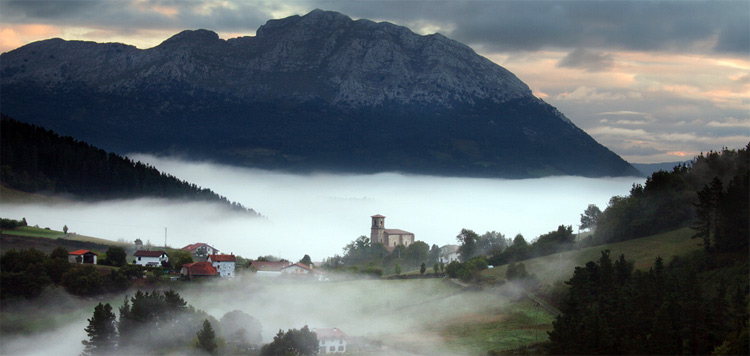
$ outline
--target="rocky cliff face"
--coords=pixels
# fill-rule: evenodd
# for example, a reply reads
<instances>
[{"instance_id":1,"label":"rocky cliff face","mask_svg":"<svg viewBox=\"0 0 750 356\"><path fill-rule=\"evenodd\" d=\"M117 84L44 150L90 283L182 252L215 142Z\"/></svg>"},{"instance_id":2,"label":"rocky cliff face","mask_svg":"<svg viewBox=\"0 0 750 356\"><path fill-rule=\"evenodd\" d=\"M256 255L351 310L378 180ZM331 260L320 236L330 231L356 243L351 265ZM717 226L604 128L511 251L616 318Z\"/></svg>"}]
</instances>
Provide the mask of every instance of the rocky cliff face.
<instances>
[{"instance_id":1,"label":"rocky cliff face","mask_svg":"<svg viewBox=\"0 0 750 356\"><path fill-rule=\"evenodd\" d=\"M21 120L30 121L119 151L179 150L255 166L310 169L320 168L351 169L362 171L399 170L458 175L529 176L552 174L614 175L635 173L634 169L586 135L555 109L533 96L527 86L510 72L474 52L471 48L438 34L421 36L394 24L351 19L339 13L316 10L306 15L270 21L258 29L256 36L223 40L208 30L183 31L154 48L142 50L124 44L50 40L33 43L2 55L0 62L3 112ZM556 142L579 143L563 150L555 148ZM600 157L590 163L580 162L582 157ZM130 141L116 138L116 134L131 136ZM576 157L561 157L559 152L568 152ZM578 161L573 166L556 160ZM535 158L528 162L529 149Z\"/></svg>"}]
</instances>

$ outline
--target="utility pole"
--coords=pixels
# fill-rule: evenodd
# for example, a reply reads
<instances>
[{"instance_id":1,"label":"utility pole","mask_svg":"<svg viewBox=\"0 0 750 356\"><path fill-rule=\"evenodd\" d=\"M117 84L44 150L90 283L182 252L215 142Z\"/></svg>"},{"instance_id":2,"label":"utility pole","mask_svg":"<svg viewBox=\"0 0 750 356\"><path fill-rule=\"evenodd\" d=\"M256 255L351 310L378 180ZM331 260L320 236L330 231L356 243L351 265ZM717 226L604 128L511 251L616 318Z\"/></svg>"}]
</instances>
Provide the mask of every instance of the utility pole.
<instances>
[{"instance_id":1,"label":"utility pole","mask_svg":"<svg viewBox=\"0 0 750 356\"><path fill-rule=\"evenodd\" d=\"M165 243L164 247L167 248L167 227L165 227Z\"/></svg>"}]
</instances>

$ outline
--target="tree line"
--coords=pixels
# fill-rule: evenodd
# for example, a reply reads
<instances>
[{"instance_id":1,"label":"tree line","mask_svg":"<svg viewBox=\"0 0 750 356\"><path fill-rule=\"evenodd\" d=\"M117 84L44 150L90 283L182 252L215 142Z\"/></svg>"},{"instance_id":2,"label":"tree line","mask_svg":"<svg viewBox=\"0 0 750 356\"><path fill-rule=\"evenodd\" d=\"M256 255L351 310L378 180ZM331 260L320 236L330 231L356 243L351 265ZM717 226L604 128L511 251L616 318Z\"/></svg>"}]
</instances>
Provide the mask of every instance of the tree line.
<instances>
[{"instance_id":1,"label":"tree line","mask_svg":"<svg viewBox=\"0 0 750 356\"><path fill-rule=\"evenodd\" d=\"M102 274L98 268L90 264L69 263L69 252L63 247L59 246L48 255L34 248L17 251L13 249L6 251L0 258L0 299L7 300L18 298L33 299L40 296L46 288L58 286L63 288L70 294L81 296L88 296L110 292L117 292L125 290L129 287L131 279L139 278L144 275L156 277L162 273L160 268L151 268L125 263L126 253L123 248L115 246L109 247L104 258L98 260L98 264L120 267L116 269L110 269L108 274Z\"/></svg>"},{"instance_id":2,"label":"tree line","mask_svg":"<svg viewBox=\"0 0 750 356\"><path fill-rule=\"evenodd\" d=\"M300 329L279 330L272 342L259 347L262 342L262 325L257 319L239 310L235 310L228 312L218 320L201 310L197 310L186 302L176 291L171 289L164 291L143 292L139 290L131 297L126 295L117 316L114 309L109 303L100 303L96 305L85 329L87 338L82 341L85 356L104 355L161 354L222 354L237 355L241 354L272 355L317 355L319 348L318 336L306 326Z\"/></svg>"},{"instance_id":3,"label":"tree line","mask_svg":"<svg viewBox=\"0 0 750 356\"><path fill-rule=\"evenodd\" d=\"M626 260L624 254L613 262L607 249L596 262L590 261L583 267L576 267L573 277L565 283L568 287L560 308L562 312L553 323L554 330L549 333L551 354L572 354L707 355L746 354L748 350L748 289L747 260L720 258L703 250L681 258L675 257L666 267L660 256L649 271L633 271L633 262Z\"/></svg>"},{"instance_id":4,"label":"tree line","mask_svg":"<svg viewBox=\"0 0 750 356\"><path fill-rule=\"evenodd\" d=\"M211 191L157 170L152 166L123 157L114 153L110 153L68 136L64 137L38 126L20 122L3 115L0 119L0 180L4 186L27 192L39 192L71 194L83 199L112 199L148 196L162 198L175 198L217 202L233 210L257 215L256 212Z\"/></svg>"},{"instance_id":5,"label":"tree line","mask_svg":"<svg viewBox=\"0 0 750 356\"><path fill-rule=\"evenodd\" d=\"M746 147L736 150L724 149L718 152L711 151L696 157L691 163L675 166L672 171L658 171L649 176L644 185L634 184L628 196L616 196L611 198L607 207L597 219L596 228L589 244L597 245L637 238L693 225L697 213L715 215L718 229L724 226L734 230L726 232L733 234L743 234L747 237L748 207L748 178L750 174L750 143Z\"/></svg>"}]
</instances>

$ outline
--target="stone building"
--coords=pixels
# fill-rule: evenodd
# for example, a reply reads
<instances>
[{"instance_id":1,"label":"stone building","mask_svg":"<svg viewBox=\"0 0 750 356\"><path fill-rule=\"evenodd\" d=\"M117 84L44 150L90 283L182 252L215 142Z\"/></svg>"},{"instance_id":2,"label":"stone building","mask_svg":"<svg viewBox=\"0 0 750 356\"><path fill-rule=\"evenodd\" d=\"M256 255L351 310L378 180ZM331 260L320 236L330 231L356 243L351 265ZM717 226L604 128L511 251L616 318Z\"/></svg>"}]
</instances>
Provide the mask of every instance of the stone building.
<instances>
[{"instance_id":1,"label":"stone building","mask_svg":"<svg viewBox=\"0 0 750 356\"><path fill-rule=\"evenodd\" d=\"M370 237L371 243L382 243L387 249L392 250L397 246L400 245L407 247L415 241L414 234L410 232L398 229L386 229L384 224L385 216L379 215L375 215L370 217L372 218L371 235Z\"/></svg>"}]
</instances>

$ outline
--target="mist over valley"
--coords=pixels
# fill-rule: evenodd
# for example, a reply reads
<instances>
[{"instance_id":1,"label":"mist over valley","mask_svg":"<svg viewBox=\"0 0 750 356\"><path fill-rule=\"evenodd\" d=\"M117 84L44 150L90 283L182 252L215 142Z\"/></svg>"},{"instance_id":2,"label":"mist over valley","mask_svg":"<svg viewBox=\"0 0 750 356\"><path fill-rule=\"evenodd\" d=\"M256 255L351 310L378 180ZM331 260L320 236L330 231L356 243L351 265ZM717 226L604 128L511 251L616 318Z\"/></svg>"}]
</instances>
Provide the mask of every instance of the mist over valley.
<instances>
[{"instance_id":1,"label":"mist over valley","mask_svg":"<svg viewBox=\"0 0 750 356\"><path fill-rule=\"evenodd\" d=\"M627 194L634 183L642 183L644 179L637 177L600 178L556 177L518 180L441 177L387 173L367 175L313 174L293 174L138 154L130 154L130 158L150 164L162 171L212 190L259 212L264 217L256 218L236 213L217 204L160 199L118 200L94 203L68 202L54 205L5 203L0 206L0 215L18 218L24 217L43 227L61 229L63 225L80 234L130 242L138 238L158 246L163 244L167 227L167 245L178 248L197 242L208 242L223 252L238 254L248 258L271 255L296 261L307 253L316 261L341 253L344 246L361 235L369 236L370 215L386 215L386 226L414 232L416 239L432 245L455 244L457 234L465 227L479 232L497 231L511 238L520 232L529 241L562 225L578 225L581 214L589 203L604 207L612 196Z\"/></svg>"}]
</instances>

